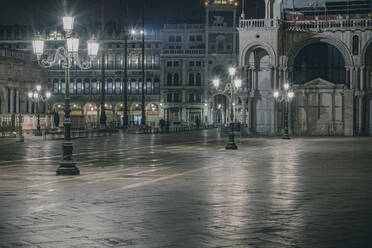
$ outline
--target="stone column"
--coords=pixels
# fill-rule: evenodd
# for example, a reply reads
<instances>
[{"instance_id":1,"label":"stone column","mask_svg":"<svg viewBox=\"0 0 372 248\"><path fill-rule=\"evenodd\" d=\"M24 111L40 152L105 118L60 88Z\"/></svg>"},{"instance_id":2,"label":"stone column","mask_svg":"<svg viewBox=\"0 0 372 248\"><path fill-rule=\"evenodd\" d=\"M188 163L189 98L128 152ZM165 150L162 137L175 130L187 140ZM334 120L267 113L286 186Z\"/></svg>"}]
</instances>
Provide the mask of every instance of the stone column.
<instances>
[{"instance_id":1,"label":"stone column","mask_svg":"<svg viewBox=\"0 0 372 248\"><path fill-rule=\"evenodd\" d=\"M360 69L360 90L362 90L362 91L366 89L365 84L366 86L365 79L365 66L361 66Z\"/></svg>"},{"instance_id":2,"label":"stone column","mask_svg":"<svg viewBox=\"0 0 372 248\"><path fill-rule=\"evenodd\" d=\"M350 81L351 81L350 78L350 67L346 67L346 75L345 82L346 88L347 86L350 90L352 87Z\"/></svg>"},{"instance_id":3,"label":"stone column","mask_svg":"<svg viewBox=\"0 0 372 248\"><path fill-rule=\"evenodd\" d=\"M344 135L347 136L353 136L354 134L354 90L352 89L348 89L350 90L345 90L344 97Z\"/></svg>"},{"instance_id":4,"label":"stone column","mask_svg":"<svg viewBox=\"0 0 372 248\"><path fill-rule=\"evenodd\" d=\"M243 96L242 101L242 124L245 125L246 123L246 100Z\"/></svg>"},{"instance_id":5,"label":"stone column","mask_svg":"<svg viewBox=\"0 0 372 248\"><path fill-rule=\"evenodd\" d=\"M253 112L252 103L252 99L253 98L249 97L248 102L248 123L247 121L248 125L248 132L251 133L252 133L252 120L253 114L252 110Z\"/></svg>"},{"instance_id":6,"label":"stone column","mask_svg":"<svg viewBox=\"0 0 372 248\"><path fill-rule=\"evenodd\" d=\"M275 65L273 68L274 74L274 90L278 89L278 69Z\"/></svg>"},{"instance_id":7,"label":"stone column","mask_svg":"<svg viewBox=\"0 0 372 248\"><path fill-rule=\"evenodd\" d=\"M14 113L14 103L15 105L14 100L14 96L15 92L14 88L10 88L10 113Z\"/></svg>"},{"instance_id":8,"label":"stone column","mask_svg":"<svg viewBox=\"0 0 372 248\"><path fill-rule=\"evenodd\" d=\"M20 113L21 112L20 105L20 89L15 89L16 99L16 113Z\"/></svg>"}]
</instances>

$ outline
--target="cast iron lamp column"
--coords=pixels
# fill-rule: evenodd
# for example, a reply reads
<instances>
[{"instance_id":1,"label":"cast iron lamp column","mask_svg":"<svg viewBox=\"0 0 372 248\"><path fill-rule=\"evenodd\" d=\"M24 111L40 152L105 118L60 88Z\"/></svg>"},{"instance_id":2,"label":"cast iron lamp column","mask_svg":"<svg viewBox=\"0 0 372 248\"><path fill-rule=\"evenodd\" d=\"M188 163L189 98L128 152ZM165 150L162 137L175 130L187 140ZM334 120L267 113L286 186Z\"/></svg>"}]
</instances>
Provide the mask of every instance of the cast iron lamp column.
<instances>
[{"instance_id":1,"label":"cast iron lamp column","mask_svg":"<svg viewBox=\"0 0 372 248\"><path fill-rule=\"evenodd\" d=\"M44 96L41 91L41 89L42 89L40 85L37 85L36 88L29 92L28 95L29 98L32 102L36 103L37 117L37 129L35 133L35 136L42 136L40 121L40 101L45 102L51 97L51 93L47 91Z\"/></svg>"},{"instance_id":2,"label":"cast iron lamp column","mask_svg":"<svg viewBox=\"0 0 372 248\"><path fill-rule=\"evenodd\" d=\"M289 118L288 114L289 102L293 99L294 95L294 92L290 89L290 85L289 83L285 83L282 89L274 91L273 95L277 102L284 102L285 106L284 113L284 133L282 137L284 139L290 139L289 132L289 125L288 118Z\"/></svg>"},{"instance_id":3,"label":"cast iron lamp column","mask_svg":"<svg viewBox=\"0 0 372 248\"><path fill-rule=\"evenodd\" d=\"M235 78L236 70L236 69L232 67L230 68L229 69L229 73L231 81L225 85L225 90L224 88L223 93L230 93L230 124L231 132L229 135L229 139L227 144L225 148L228 150L237 150L238 148L235 142L234 129L234 109L233 98L236 90L237 91L242 85L242 81L239 79ZM216 89L218 89L220 83L220 79L215 79L214 78L213 83Z\"/></svg>"},{"instance_id":4,"label":"cast iron lamp column","mask_svg":"<svg viewBox=\"0 0 372 248\"><path fill-rule=\"evenodd\" d=\"M45 68L49 68L61 61L63 61L63 66L65 69L66 86L65 91L65 100L64 113L65 111L64 130L63 155L61 162L60 160L60 165L56 172L57 175L79 175L80 171L76 166L76 164L73 160L73 144L71 140L71 119L70 96L69 88L70 76L70 68L74 63L82 69L90 69L89 61L82 63L78 55L79 39L71 36L73 30L74 18L72 17L63 17L63 26L66 33L66 46L57 49L53 61L49 61L47 57L42 57L44 50L44 41L39 37L33 41L33 51L37 56L39 64ZM95 40L90 40L87 43L88 54L91 60L98 55L99 44Z\"/></svg>"}]
</instances>

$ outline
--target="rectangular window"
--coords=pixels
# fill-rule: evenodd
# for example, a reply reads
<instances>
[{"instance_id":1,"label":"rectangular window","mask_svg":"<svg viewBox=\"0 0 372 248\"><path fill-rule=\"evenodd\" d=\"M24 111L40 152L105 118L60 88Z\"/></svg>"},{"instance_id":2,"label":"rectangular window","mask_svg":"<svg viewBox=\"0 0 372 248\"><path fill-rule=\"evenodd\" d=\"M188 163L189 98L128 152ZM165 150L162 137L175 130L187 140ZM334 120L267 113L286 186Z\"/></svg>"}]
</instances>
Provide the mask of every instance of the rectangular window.
<instances>
[{"instance_id":1,"label":"rectangular window","mask_svg":"<svg viewBox=\"0 0 372 248\"><path fill-rule=\"evenodd\" d=\"M197 67L201 67L201 61L196 61L196 65Z\"/></svg>"},{"instance_id":2,"label":"rectangular window","mask_svg":"<svg viewBox=\"0 0 372 248\"><path fill-rule=\"evenodd\" d=\"M169 40L168 38L169 42L174 42L175 41L175 37L173 36L169 36Z\"/></svg>"},{"instance_id":3,"label":"rectangular window","mask_svg":"<svg viewBox=\"0 0 372 248\"><path fill-rule=\"evenodd\" d=\"M174 61L174 67L179 67L179 61Z\"/></svg>"},{"instance_id":4,"label":"rectangular window","mask_svg":"<svg viewBox=\"0 0 372 248\"><path fill-rule=\"evenodd\" d=\"M167 67L172 67L172 61L167 61Z\"/></svg>"},{"instance_id":5,"label":"rectangular window","mask_svg":"<svg viewBox=\"0 0 372 248\"><path fill-rule=\"evenodd\" d=\"M176 93L174 93L174 102L178 103L179 101L180 103L180 94Z\"/></svg>"},{"instance_id":6,"label":"rectangular window","mask_svg":"<svg viewBox=\"0 0 372 248\"><path fill-rule=\"evenodd\" d=\"M182 40L181 36L176 36L176 42L181 42Z\"/></svg>"},{"instance_id":7,"label":"rectangular window","mask_svg":"<svg viewBox=\"0 0 372 248\"><path fill-rule=\"evenodd\" d=\"M201 40L202 42L202 36L200 35L199 34L196 38L196 40L200 42Z\"/></svg>"},{"instance_id":8,"label":"rectangular window","mask_svg":"<svg viewBox=\"0 0 372 248\"><path fill-rule=\"evenodd\" d=\"M193 67L194 65L194 61L190 61L189 64L190 67Z\"/></svg>"},{"instance_id":9,"label":"rectangular window","mask_svg":"<svg viewBox=\"0 0 372 248\"><path fill-rule=\"evenodd\" d=\"M195 36L190 36L189 39L190 42L194 42L195 40Z\"/></svg>"}]
</instances>

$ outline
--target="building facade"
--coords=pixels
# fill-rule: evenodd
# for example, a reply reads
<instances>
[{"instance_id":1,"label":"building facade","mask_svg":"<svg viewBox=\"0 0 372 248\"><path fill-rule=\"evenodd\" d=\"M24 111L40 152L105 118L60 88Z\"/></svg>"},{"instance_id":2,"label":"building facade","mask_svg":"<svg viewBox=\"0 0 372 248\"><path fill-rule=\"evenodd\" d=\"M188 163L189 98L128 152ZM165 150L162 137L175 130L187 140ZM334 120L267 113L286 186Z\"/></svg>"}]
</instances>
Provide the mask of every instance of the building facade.
<instances>
[{"instance_id":1,"label":"building facade","mask_svg":"<svg viewBox=\"0 0 372 248\"><path fill-rule=\"evenodd\" d=\"M37 85L41 85L44 90L47 89L47 71L39 66L30 53L14 50L0 48L0 126L16 127L15 119L20 115L24 116L24 129L32 129L36 128L36 119L35 115L38 110L43 114L43 121L42 122L43 126L47 125L45 115L48 111L48 103L40 103L39 108L37 108L37 104L29 99L28 94L31 90L35 89Z\"/></svg>"},{"instance_id":2,"label":"building facade","mask_svg":"<svg viewBox=\"0 0 372 248\"><path fill-rule=\"evenodd\" d=\"M250 115L248 120L249 128L254 132L264 134L274 134L280 132L283 128L283 106L275 102L272 96L273 91L282 87L284 83L290 83L296 95L290 105L289 111L291 131L298 135L370 135L372 131L372 76L371 72L372 46L372 34L371 3L367 1L338 2L337 9L334 2L328 3L324 0L324 5L318 8L312 7L294 8L286 9L281 0L266 0L266 18L256 20L241 18L239 28L239 64L242 69L249 92L248 101Z\"/></svg>"},{"instance_id":3,"label":"building facade","mask_svg":"<svg viewBox=\"0 0 372 248\"><path fill-rule=\"evenodd\" d=\"M372 34L371 7L369 1L358 1L359 6L348 4L354 1L325 3L321 6L288 6L280 0L265 0L265 19L246 19L243 11L238 13L238 0L207 0L205 4L205 22L200 24L165 24L161 30L145 30L145 82L142 81L141 33L137 30L130 31L128 46L128 101L130 122L134 125L141 123L141 90L144 82L146 100L146 120L148 125L157 126L161 118L175 125L192 124L198 120L207 124L227 124L230 120L229 106L233 102L236 119L247 127L247 131L254 134L273 135L282 133L284 118L284 106L274 101L273 92L286 82L290 83L296 94L290 105L289 111L291 132L298 135L363 135L372 133ZM81 25L76 32L81 38L80 52L92 68L84 71L73 66L71 73L72 114L82 116L88 126L95 126L99 121L101 62L100 56L90 62L86 54L85 41L94 36L100 38L99 27L92 25ZM109 122L121 122L123 113L124 66L124 28L116 23L108 23L106 27L105 56L106 103L105 108ZM0 26L0 47L31 51L32 35L28 28ZM49 70L48 86L53 92L53 108L63 116L63 96L65 88L64 69L57 65ZM46 51L48 58L53 59L55 49L64 44L65 40L61 28L39 30L47 38ZM242 78L243 86L232 98L222 90L224 85L232 80L227 72L231 66L239 68L236 77ZM214 88L211 80L219 78L222 84L219 89Z\"/></svg>"}]
</instances>

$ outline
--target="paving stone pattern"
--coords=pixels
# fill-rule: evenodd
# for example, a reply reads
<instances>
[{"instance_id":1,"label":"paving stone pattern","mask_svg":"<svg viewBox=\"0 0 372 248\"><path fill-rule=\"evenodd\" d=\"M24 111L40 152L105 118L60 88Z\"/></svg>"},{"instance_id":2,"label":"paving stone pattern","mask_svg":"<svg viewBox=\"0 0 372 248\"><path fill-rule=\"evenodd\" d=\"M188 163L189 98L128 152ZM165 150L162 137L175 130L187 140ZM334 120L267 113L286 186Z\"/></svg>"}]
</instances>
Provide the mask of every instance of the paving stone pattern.
<instances>
[{"instance_id":1,"label":"paving stone pattern","mask_svg":"<svg viewBox=\"0 0 372 248\"><path fill-rule=\"evenodd\" d=\"M274 247L338 247L372 247L372 138L365 137L353 138L296 138L289 140L274 138L238 138L239 151L227 151L223 148L227 139L219 136L215 130L188 133L149 135L119 134L114 136L74 140L74 155L82 174L74 177L55 177L61 152L61 141L45 141L35 137L26 137L25 143L15 143L11 140L0 139L0 247L127 247L162 248L179 247L192 248L215 247Z\"/></svg>"}]
</instances>

